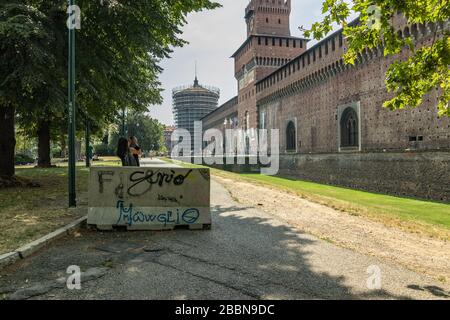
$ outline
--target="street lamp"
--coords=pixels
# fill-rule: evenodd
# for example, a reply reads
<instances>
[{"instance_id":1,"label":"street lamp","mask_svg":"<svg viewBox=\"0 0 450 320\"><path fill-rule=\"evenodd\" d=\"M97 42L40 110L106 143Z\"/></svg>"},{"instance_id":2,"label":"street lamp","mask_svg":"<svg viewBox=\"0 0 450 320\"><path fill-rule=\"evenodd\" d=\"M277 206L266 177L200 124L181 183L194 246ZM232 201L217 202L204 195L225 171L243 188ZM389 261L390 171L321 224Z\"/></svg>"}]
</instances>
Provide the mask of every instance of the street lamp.
<instances>
[{"instance_id":1,"label":"street lamp","mask_svg":"<svg viewBox=\"0 0 450 320\"><path fill-rule=\"evenodd\" d=\"M75 147L76 115L75 92L75 37L76 19L80 18L76 17L77 11L75 8L75 0L68 0L69 7L68 10L69 15L68 28L68 88L68 132L69 155L68 172L69 207L76 207L76 170Z\"/></svg>"},{"instance_id":2,"label":"street lamp","mask_svg":"<svg viewBox=\"0 0 450 320\"><path fill-rule=\"evenodd\" d=\"M90 124L89 120L86 115L85 124L85 150L86 164L86 168L89 168L91 165L91 155L92 155L90 143Z\"/></svg>"}]
</instances>

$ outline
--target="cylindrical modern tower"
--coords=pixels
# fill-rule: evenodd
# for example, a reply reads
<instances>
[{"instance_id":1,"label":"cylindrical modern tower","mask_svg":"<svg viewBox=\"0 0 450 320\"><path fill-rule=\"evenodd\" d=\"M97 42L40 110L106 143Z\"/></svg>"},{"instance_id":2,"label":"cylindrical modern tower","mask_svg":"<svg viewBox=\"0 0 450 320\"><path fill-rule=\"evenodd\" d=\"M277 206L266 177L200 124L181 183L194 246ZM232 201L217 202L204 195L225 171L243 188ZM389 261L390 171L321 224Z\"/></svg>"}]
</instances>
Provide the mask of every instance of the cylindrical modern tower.
<instances>
[{"instance_id":1,"label":"cylindrical modern tower","mask_svg":"<svg viewBox=\"0 0 450 320\"><path fill-rule=\"evenodd\" d=\"M193 85L175 88L173 91L173 110L176 127L178 129L185 129L189 131L191 135L192 147L192 151L194 146L194 122L199 121L205 116L218 108L218 102L220 95L220 89L208 86L200 85L196 77Z\"/></svg>"}]
</instances>

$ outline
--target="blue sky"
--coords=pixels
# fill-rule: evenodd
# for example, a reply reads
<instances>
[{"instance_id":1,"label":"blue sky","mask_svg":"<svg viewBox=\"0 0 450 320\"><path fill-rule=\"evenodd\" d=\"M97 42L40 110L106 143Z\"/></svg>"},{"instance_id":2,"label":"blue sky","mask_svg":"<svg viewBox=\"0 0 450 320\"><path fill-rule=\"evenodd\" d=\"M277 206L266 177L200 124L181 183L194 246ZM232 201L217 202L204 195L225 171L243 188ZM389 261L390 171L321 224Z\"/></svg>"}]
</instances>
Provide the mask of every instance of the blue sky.
<instances>
[{"instance_id":1,"label":"blue sky","mask_svg":"<svg viewBox=\"0 0 450 320\"><path fill-rule=\"evenodd\" d=\"M220 104L235 96L237 92L237 85L234 75L234 62L230 57L246 39L246 27L244 19L244 10L249 0L218 0L224 7L214 10L192 14L188 16L188 24L184 27L182 38L190 43L184 47L175 49L171 58L162 62L163 72L160 77L164 90L163 95L164 101L162 105L150 107L150 114L164 124L173 124L171 91L174 87L192 83L194 79L195 60L198 64L198 76L200 83L220 88L221 92ZM292 0L293 8L291 18L291 31L293 36L303 36L298 27L302 25L309 27L312 23L320 18L322 0Z\"/></svg>"}]
</instances>

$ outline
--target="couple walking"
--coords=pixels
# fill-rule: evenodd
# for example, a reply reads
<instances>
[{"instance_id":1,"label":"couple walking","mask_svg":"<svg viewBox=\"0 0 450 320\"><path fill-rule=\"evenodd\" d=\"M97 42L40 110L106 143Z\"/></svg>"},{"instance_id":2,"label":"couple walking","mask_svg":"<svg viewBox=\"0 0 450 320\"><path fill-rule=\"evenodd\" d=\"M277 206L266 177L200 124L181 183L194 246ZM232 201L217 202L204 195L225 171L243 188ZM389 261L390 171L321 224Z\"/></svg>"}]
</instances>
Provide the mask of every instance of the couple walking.
<instances>
[{"instance_id":1,"label":"couple walking","mask_svg":"<svg viewBox=\"0 0 450 320\"><path fill-rule=\"evenodd\" d=\"M138 144L138 139L134 136L127 139L123 137L119 139L118 143L117 156L122 160L122 166L135 166L139 167L140 165L139 158L141 154L142 156L142 151Z\"/></svg>"}]
</instances>

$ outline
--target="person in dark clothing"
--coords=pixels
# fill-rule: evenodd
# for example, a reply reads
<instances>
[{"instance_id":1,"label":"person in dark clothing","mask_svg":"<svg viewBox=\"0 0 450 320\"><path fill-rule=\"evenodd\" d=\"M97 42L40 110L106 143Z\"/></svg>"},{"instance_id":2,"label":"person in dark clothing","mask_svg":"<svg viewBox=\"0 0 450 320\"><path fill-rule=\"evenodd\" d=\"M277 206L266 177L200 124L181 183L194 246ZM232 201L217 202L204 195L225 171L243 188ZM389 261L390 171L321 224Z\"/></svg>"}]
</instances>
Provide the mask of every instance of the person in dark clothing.
<instances>
[{"instance_id":1,"label":"person in dark clothing","mask_svg":"<svg viewBox=\"0 0 450 320\"><path fill-rule=\"evenodd\" d=\"M135 136L131 136L129 139L130 145L130 151L135 160L137 166L138 166L139 168L140 164L139 158L142 153L142 151L138 143L138 141L136 137Z\"/></svg>"},{"instance_id":2,"label":"person in dark clothing","mask_svg":"<svg viewBox=\"0 0 450 320\"><path fill-rule=\"evenodd\" d=\"M117 155L121 160L122 162L122 166L137 166L135 159L132 155L130 151L129 141L125 138L121 137L118 142Z\"/></svg>"}]
</instances>

